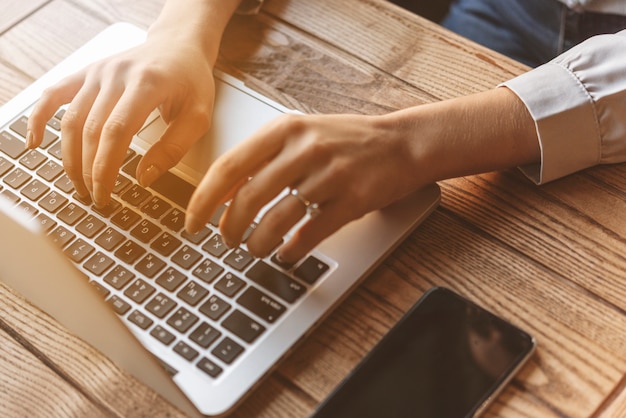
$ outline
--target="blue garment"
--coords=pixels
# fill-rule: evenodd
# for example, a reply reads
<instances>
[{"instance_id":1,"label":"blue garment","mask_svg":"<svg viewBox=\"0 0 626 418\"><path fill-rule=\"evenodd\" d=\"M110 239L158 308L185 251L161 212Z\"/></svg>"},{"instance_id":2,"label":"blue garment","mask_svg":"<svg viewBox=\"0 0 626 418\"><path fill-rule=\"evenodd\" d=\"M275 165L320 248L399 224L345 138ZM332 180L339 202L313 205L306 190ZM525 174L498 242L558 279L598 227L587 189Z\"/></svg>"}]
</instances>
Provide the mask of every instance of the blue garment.
<instances>
[{"instance_id":1,"label":"blue garment","mask_svg":"<svg viewBox=\"0 0 626 418\"><path fill-rule=\"evenodd\" d=\"M592 35L604 33L614 33L626 27L626 16L573 11L557 0L454 0L447 16L442 20L442 25L468 38L526 64L535 67L546 62Z\"/></svg>"}]
</instances>

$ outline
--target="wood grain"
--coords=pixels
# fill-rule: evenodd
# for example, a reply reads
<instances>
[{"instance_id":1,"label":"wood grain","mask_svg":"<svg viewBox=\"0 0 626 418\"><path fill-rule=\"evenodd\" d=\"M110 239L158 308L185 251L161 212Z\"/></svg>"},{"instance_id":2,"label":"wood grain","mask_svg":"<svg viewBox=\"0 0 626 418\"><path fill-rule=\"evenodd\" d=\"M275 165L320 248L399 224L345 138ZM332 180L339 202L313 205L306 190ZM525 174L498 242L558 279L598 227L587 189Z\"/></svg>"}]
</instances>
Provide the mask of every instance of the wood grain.
<instances>
[{"instance_id":1,"label":"wood grain","mask_svg":"<svg viewBox=\"0 0 626 418\"><path fill-rule=\"evenodd\" d=\"M308 415L415 301L432 285L446 285L536 335L539 345L535 356L488 410L487 417L554 417L621 416L626 410L625 382L626 362L626 288L622 277L626 267L626 228L621 220L626 198L626 168L622 165L596 168L538 188L514 170L441 182L443 205L271 373L231 415L238 417L299 417ZM224 38L219 65L285 105L307 112L377 114L492 88L527 68L474 44L382 0L267 0L260 16L234 18ZM4 286L0 286L0 370L0 416L84 416L176 416L177 412L148 389ZM0 0L1 10L12 10L0 17L0 103L4 103L110 23L125 20L146 28L158 14L163 0L60 0L36 1ZM50 401L42 401L37 393L45 393Z\"/></svg>"}]
</instances>

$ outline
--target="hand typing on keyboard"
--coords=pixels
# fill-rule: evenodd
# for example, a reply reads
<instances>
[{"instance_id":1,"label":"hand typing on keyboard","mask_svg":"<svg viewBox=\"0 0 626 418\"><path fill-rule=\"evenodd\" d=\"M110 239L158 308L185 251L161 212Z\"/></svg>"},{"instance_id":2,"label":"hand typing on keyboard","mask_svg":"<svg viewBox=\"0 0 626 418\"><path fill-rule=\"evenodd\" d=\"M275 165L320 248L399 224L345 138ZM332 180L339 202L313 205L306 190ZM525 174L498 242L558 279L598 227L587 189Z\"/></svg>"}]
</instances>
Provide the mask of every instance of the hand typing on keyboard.
<instances>
[{"instance_id":1,"label":"hand typing on keyboard","mask_svg":"<svg viewBox=\"0 0 626 418\"><path fill-rule=\"evenodd\" d=\"M207 222L208 218L225 200L232 199L221 220L220 229L225 243L234 249L241 242L247 226L256 218L259 211L287 188L292 191L266 212L246 241L249 252L258 257L265 257L273 251L287 233L308 213L308 219L293 236L278 248L279 259L286 264L298 261L324 239L348 222L391 203L432 180L423 176L407 174L415 171L416 164L407 153L411 136L400 130L385 129L387 116L327 115L323 116L286 114L270 122L245 141L222 156L211 166L191 198L186 212L186 228L190 233L198 230Z\"/></svg>"},{"instance_id":2,"label":"hand typing on keyboard","mask_svg":"<svg viewBox=\"0 0 626 418\"><path fill-rule=\"evenodd\" d=\"M174 165L209 128L212 117L215 85L212 73L222 30L236 7L237 0L187 6L169 1L157 21L151 26L146 42L125 52L96 63L64 79L45 91L30 117L26 144L28 148L35 148L43 141L45 126L61 105L69 103L61 122L63 142L62 153L64 167L78 194L84 199L91 197L97 206L104 207L109 201L119 169L124 159L126 149L151 112L158 108L168 127L160 140L152 146L138 166L137 177L142 185L147 186Z\"/></svg>"}]
</instances>

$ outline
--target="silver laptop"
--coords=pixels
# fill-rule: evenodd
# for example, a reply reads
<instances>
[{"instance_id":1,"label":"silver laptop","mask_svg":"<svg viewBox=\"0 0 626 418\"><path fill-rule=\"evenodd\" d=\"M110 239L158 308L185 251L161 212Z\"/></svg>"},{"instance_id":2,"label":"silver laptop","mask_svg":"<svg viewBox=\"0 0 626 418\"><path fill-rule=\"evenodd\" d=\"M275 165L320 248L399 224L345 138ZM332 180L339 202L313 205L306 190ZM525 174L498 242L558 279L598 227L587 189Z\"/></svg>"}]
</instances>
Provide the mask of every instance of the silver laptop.
<instances>
[{"instance_id":1,"label":"silver laptop","mask_svg":"<svg viewBox=\"0 0 626 418\"><path fill-rule=\"evenodd\" d=\"M138 159L163 130L164 124L156 112L148 119L127 153L127 160L120 171L112 205L100 211L75 199L71 184L63 172L60 154L59 116L48 124L45 143L37 151L24 150L24 128L31 108L45 87L95 60L143 41L146 33L130 24L112 25L0 109L0 212L0 230L4 231L0 246L0 279L190 415L220 415L229 411L274 367L276 363L438 206L440 189L434 184L391 206L346 225L297 264L285 271L271 257L256 260L247 253L245 242L237 249L227 252L213 220L202 233L189 237L182 228L186 201L209 164L221 153L254 132L258 127L288 109L256 93L228 75L218 73L215 116L211 131L182 162L148 189L141 188L133 177ZM36 256L38 263L27 262Z\"/></svg>"}]
</instances>

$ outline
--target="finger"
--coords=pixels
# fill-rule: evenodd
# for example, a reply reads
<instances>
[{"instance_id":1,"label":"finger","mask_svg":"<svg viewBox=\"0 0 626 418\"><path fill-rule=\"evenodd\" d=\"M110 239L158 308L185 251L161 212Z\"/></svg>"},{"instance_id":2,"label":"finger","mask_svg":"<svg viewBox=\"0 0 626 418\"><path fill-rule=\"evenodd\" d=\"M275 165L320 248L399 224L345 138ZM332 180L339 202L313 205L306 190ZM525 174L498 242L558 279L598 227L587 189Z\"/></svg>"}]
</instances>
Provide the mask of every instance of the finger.
<instances>
[{"instance_id":1,"label":"finger","mask_svg":"<svg viewBox=\"0 0 626 418\"><path fill-rule=\"evenodd\" d=\"M289 194L285 196L270 209L265 214L254 230L248 238L246 242L249 251L255 256L261 258L266 257L282 240L287 233L306 213L306 207L296 198Z\"/></svg>"},{"instance_id":2,"label":"finger","mask_svg":"<svg viewBox=\"0 0 626 418\"><path fill-rule=\"evenodd\" d=\"M61 121L62 141L62 159L65 171L79 196L85 198L90 195L90 190L83 180L82 171L82 133L85 120L99 92L99 85L94 85L84 84L74 98L65 112Z\"/></svg>"},{"instance_id":3,"label":"finger","mask_svg":"<svg viewBox=\"0 0 626 418\"><path fill-rule=\"evenodd\" d=\"M261 169L245 184L238 189L223 216L220 222L220 230L225 241L234 244L239 243L248 226L254 219L262 208L267 205L279 195L284 189L300 182L307 170L307 165L299 164L297 159L287 152L282 152L273 160ZM290 200L297 200L292 197Z\"/></svg>"},{"instance_id":4,"label":"finger","mask_svg":"<svg viewBox=\"0 0 626 418\"><path fill-rule=\"evenodd\" d=\"M310 219L295 232L291 238L282 245L277 251L277 255L279 259L287 264L294 264L315 248L318 244L341 228L344 225L360 216L361 215L353 212L347 202L341 201L330 201L320 206L320 211L318 216Z\"/></svg>"},{"instance_id":5,"label":"finger","mask_svg":"<svg viewBox=\"0 0 626 418\"><path fill-rule=\"evenodd\" d=\"M108 84L101 87L100 93L95 99L84 122L82 134L82 174L83 180L88 189L94 191L93 178L93 167L98 148L101 140L102 129L123 92L123 86L115 84Z\"/></svg>"},{"instance_id":6,"label":"finger","mask_svg":"<svg viewBox=\"0 0 626 418\"><path fill-rule=\"evenodd\" d=\"M143 157L138 166L136 176L142 186L147 187L151 184L166 171L176 165L192 147L210 128L212 110L204 111L199 109L194 111L186 109L183 109L178 117L170 123L159 140L153 144Z\"/></svg>"},{"instance_id":7,"label":"finger","mask_svg":"<svg viewBox=\"0 0 626 418\"><path fill-rule=\"evenodd\" d=\"M126 89L111 111L101 130L100 141L93 161L92 170L93 193L94 203L98 206L107 206L117 175L133 136L139 131L148 116L158 106L158 101L162 99L153 89L144 89L140 88ZM152 97L152 100L145 100L146 97Z\"/></svg>"},{"instance_id":8,"label":"finger","mask_svg":"<svg viewBox=\"0 0 626 418\"><path fill-rule=\"evenodd\" d=\"M27 125L27 137L26 146L29 148L34 148L40 145L43 139L45 127L47 123L53 116L61 106L71 101L83 85L83 81L82 74L76 74L62 80L55 85L46 89L36 103L29 117Z\"/></svg>"},{"instance_id":9,"label":"finger","mask_svg":"<svg viewBox=\"0 0 626 418\"><path fill-rule=\"evenodd\" d=\"M239 190L248 184L244 181L255 173L281 149L286 134L275 128L275 123L270 122L248 139L224 154L213 163L203 178L190 200L187 210L185 227L190 232L196 232L207 222L225 196L232 195L234 190L239 186L243 184Z\"/></svg>"}]
</instances>

